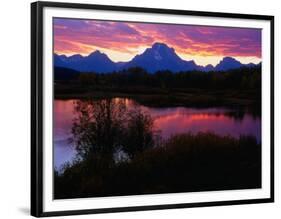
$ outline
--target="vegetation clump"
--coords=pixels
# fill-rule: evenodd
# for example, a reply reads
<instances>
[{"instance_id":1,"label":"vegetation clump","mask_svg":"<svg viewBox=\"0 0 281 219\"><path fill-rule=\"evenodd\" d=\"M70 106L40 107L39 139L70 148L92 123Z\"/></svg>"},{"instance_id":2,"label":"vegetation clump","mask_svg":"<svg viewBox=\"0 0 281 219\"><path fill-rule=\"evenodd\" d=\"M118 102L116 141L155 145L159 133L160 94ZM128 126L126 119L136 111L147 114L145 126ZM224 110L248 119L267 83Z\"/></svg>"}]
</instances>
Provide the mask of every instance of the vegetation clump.
<instances>
[{"instance_id":1,"label":"vegetation clump","mask_svg":"<svg viewBox=\"0 0 281 219\"><path fill-rule=\"evenodd\" d=\"M107 99L99 100L76 101L76 117L73 122L72 133L72 140L78 153L77 158L73 163L66 164L60 172L55 171L55 199L108 196L165 193L235 189L257 188L261 187L261 146L253 136L242 136L238 139L228 136L220 136L207 132L177 134L165 140L159 138L153 128L153 119L139 107L128 108L123 100ZM115 155L121 151L126 155L127 159L116 162Z\"/></svg>"}]
</instances>

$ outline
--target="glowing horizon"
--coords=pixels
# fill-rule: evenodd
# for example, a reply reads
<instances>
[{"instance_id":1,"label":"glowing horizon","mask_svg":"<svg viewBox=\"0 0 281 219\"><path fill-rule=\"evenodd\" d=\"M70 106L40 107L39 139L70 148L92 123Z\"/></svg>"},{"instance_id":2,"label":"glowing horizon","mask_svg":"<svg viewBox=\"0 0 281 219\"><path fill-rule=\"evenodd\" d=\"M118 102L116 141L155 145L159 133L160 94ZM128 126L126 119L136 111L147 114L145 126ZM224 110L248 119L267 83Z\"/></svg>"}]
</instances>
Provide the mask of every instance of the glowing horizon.
<instances>
[{"instance_id":1,"label":"glowing horizon","mask_svg":"<svg viewBox=\"0 0 281 219\"><path fill-rule=\"evenodd\" d=\"M125 61L129 61L135 56L142 53L153 44L157 42L165 43L168 46L174 48L178 56L185 60L194 60L196 64L205 66L211 63L214 67L224 57L229 56L234 58L244 64L252 62L256 64L261 62L261 29L224 27L206 26L167 24L124 22L119 21L115 22L109 21L54 18L54 52L60 55L65 55L70 56L76 54L86 56L96 50L106 54L113 62Z\"/></svg>"}]
</instances>

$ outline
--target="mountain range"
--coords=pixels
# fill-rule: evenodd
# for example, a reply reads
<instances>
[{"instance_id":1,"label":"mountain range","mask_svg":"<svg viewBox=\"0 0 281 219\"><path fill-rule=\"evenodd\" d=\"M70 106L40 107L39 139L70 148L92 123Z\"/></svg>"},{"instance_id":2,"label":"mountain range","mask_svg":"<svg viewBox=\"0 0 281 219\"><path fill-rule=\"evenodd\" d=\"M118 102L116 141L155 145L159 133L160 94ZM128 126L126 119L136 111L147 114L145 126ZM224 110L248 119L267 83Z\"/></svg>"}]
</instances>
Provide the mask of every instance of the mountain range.
<instances>
[{"instance_id":1,"label":"mountain range","mask_svg":"<svg viewBox=\"0 0 281 219\"><path fill-rule=\"evenodd\" d=\"M105 54L97 50L93 52L87 56L83 56L79 54L73 55L68 57L64 55L60 55L54 54L54 66L72 69L81 72L91 72L104 73L126 69L133 67L142 67L147 71L151 73L162 70L169 70L173 72L198 70L207 72L210 71L224 71L244 67L253 67L257 65L252 63L247 64L243 64L237 60L231 57L225 57L215 66L210 64L206 66L201 66L196 64L193 60L189 61L184 60L177 55L174 49L170 47L163 43L154 43L151 48L147 48L142 54L137 55L131 60L127 62L114 62Z\"/></svg>"}]
</instances>

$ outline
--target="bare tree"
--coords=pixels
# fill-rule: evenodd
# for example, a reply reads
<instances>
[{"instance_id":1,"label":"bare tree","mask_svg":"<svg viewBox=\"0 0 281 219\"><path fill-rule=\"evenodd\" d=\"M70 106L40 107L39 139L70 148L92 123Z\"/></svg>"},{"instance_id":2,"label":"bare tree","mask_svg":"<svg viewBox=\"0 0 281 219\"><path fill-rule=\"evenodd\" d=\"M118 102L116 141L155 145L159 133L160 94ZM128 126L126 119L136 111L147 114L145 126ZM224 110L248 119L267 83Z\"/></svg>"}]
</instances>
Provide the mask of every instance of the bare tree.
<instances>
[{"instance_id":1,"label":"bare tree","mask_svg":"<svg viewBox=\"0 0 281 219\"><path fill-rule=\"evenodd\" d=\"M77 151L79 155L83 158L87 158L88 156L95 155L95 156L100 155L111 159L114 151L116 147L120 145L121 139L125 118L126 106L123 100L117 101L113 99L106 99L104 100L99 100L77 101L75 107L76 117L73 122L72 132L73 134L73 141Z\"/></svg>"}]
</instances>

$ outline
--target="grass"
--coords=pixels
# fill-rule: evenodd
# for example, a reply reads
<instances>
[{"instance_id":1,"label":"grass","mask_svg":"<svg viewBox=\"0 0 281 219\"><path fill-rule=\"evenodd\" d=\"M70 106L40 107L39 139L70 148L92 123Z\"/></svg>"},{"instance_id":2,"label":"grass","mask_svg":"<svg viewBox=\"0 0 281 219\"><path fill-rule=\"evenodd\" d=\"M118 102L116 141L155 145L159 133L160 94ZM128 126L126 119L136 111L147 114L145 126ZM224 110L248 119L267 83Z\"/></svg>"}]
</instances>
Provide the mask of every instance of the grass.
<instances>
[{"instance_id":1,"label":"grass","mask_svg":"<svg viewBox=\"0 0 281 219\"><path fill-rule=\"evenodd\" d=\"M78 198L108 196L151 194L166 193L189 192L238 189L261 188L261 146L254 137L248 136L242 136L238 139L228 136L219 136L212 133L201 133L195 134L187 133L173 136L167 140L162 142L160 146L149 149L139 154L129 161L117 163L108 164L94 155L89 159L75 162L71 165L66 165L62 174L55 173L55 199L70 198Z\"/></svg>"}]
</instances>

